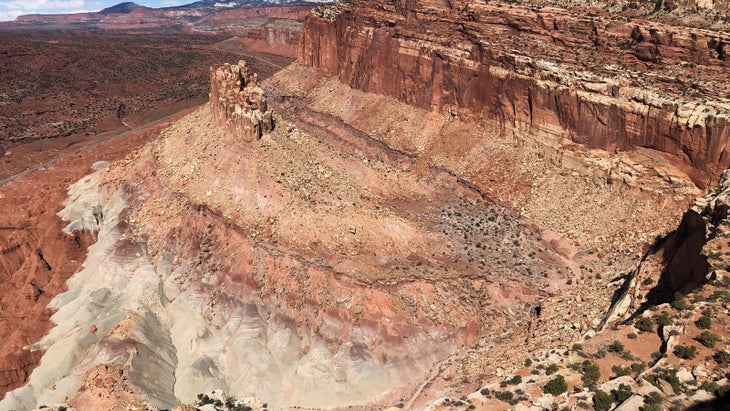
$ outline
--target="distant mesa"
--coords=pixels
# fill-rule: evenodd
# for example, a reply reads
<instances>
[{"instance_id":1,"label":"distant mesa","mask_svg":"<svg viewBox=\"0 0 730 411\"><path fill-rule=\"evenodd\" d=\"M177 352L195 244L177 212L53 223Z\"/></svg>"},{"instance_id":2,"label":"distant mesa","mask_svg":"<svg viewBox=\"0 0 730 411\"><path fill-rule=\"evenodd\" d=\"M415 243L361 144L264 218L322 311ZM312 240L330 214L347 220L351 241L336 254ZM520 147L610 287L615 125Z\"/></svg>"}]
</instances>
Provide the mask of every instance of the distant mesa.
<instances>
[{"instance_id":1,"label":"distant mesa","mask_svg":"<svg viewBox=\"0 0 730 411\"><path fill-rule=\"evenodd\" d=\"M98 13L105 14L114 14L112 13L124 14L129 13L134 10L139 8L148 9L148 7L142 6L137 4L133 2L125 2L103 9Z\"/></svg>"}]
</instances>

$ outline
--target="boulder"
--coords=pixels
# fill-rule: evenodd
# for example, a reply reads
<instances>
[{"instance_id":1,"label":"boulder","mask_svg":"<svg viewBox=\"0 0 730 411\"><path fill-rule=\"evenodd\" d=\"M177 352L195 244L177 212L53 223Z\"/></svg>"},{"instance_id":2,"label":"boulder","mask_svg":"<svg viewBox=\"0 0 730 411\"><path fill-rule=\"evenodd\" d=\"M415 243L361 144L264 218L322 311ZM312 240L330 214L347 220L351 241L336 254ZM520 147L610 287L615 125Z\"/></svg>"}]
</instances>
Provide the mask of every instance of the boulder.
<instances>
[{"instance_id":1,"label":"boulder","mask_svg":"<svg viewBox=\"0 0 730 411\"><path fill-rule=\"evenodd\" d=\"M660 393L661 395L662 391L661 390L652 384L647 381L643 379L642 379L636 392L641 395L643 396L647 396L653 392Z\"/></svg>"},{"instance_id":2,"label":"boulder","mask_svg":"<svg viewBox=\"0 0 730 411\"><path fill-rule=\"evenodd\" d=\"M553 404L555 403L555 397L550 394L546 394L542 396L537 398L533 403L533 405L541 408L542 409L552 409Z\"/></svg>"},{"instance_id":3,"label":"boulder","mask_svg":"<svg viewBox=\"0 0 730 411\"><path fill-rule=\"evenodd\" d=\"M662 379L657 379L658 383L660 387L659 387L664 394L669 395L671 396L676 394L673 389L671 385L666 381Z\"/></svg>"},{"instance_id":4,"label":"boulder","mask_svg":"<svg viewBox=\"0 0 730 411\"><path fill-rule=\"evenodd\" d=\"M635 411L640 409L644 404L644 398L640 395L635 394L630 397L614 409L614 411Z\"/></svg>"},{"instance_id":5,"label":"boulder","mask_svg":"<svg viewBox=\"0 0 730 411\"><path fill-rule=\"evenodd\" d=\"M706 368L701 364L697 364L699 365L694 366L692 370L692 375L693 375L695 379L704 378L708 377L708 372Z\"/></svg>"},{"instance_id":6,"label":"boulder","mask_svg":"<svg viewBox=\"0 0 730 411\"><path fill-rule=\"evenodd\" d=\"M682 385L683 384L696 381L695 380L695 379L691 372L684 367L681 367L677 372L677 377Z\"/></svg>"},{"instance_id":7,"label":"boulder","mask_svg":"<svg viewBox=\"0 0 730 411\"><path fill-rule=\"evenodd\" d=\"M637 392L639 387L637 383L629 376L622 376L606 382L598 386L598 390L599 389L607 393L609 393L613 390L617 389L622 383L630 387L632 392Z\"/></svg>"}]
</instances>

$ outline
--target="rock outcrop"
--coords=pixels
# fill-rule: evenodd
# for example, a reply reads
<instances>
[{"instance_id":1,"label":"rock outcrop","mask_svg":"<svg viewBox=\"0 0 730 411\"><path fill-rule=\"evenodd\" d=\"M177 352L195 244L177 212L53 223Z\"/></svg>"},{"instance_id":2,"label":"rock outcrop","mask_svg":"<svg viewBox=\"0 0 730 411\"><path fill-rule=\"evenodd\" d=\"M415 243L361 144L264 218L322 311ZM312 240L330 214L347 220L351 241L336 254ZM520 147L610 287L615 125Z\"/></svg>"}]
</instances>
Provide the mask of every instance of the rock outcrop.
<instances>
[{"instance_id":1,"label":"rock outcrop","mask_svg":"<svg viewBox=\"0 0 730 411\"><path fill-rule=\"evenodd\" d=\"M552 146L573 142L611 151L625 151L639 146L675 154L693 167L695 183L708 186L730 163L727 151L730 134L727 71L730 58L724 51L730 38L726 33L666 25L650 21L626 21L595 10L578 9L574 12L551 7L463 1L447 2L362 0L332 9L317 9L306 20L298 57L302 64L324 68L355 89L389 95L416 106L456 114L466 114L499 123L503 132L534 139Z\"/></svg>"},{"instance_id":2,"label":"rock outcrop","mask_svg":"<svg viewBox=\"0 0 730 411\"><path fill-rule=\"evenodd\" d=\"M256 140L273 129L273 123L272 114L267 105L263 90L259 86L257 73L250 73L245 61L241 60L237 65L225 64L211 69L211 82L210 103L212 116L219 124L225 126L236 136L248 142Z\"/></svg>"}]
</instances>

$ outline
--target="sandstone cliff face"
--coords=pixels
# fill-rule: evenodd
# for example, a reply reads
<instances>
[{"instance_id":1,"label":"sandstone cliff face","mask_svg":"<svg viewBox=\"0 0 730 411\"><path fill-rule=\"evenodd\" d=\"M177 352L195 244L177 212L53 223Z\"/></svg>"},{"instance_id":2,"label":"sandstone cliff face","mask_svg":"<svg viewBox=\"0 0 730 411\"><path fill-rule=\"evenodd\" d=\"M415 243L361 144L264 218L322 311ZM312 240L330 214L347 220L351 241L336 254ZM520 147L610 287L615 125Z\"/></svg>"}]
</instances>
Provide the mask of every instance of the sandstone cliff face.
<instances>
[{"instance_id":1,"label":"sandstone cliff face","mask_svg":"<svg viewBox=\"0 0 730 411\"><path fill-rule=\"evenodd\" d=\"M272 113L268 109L263 91L258 85L258 75L249 72L245 61L241 60L237 65L225 64L216 68L211 68L211 82L210 103L213 119L223 126L227 128L237 137L248 142L254 141L273 129Z\"/></svg>"},{"instance_id":2,"label":"sandstone cliff face","mask_svg":"<svg viewBox=\"0 0 730 411\"><path fill-rule=\"evenodd\" d=\"M352 87L392 96L411 104L437 111L464 114L500 123L504 132L535 139L555 147L566 141L611 151L624 151L636 147L652 148L678 156L695 168L694 181L702 185L710 184L730 163L726 150L730 133L726 81L729 58L724 49L730 38L725 33L675 27L648 21L627 22L605 16L573 15L563 9L471 2L392 2L367 0L325 11L318 9L306 19L298 57L301 63L325 69Z\"/></svg>"}]
</instances>

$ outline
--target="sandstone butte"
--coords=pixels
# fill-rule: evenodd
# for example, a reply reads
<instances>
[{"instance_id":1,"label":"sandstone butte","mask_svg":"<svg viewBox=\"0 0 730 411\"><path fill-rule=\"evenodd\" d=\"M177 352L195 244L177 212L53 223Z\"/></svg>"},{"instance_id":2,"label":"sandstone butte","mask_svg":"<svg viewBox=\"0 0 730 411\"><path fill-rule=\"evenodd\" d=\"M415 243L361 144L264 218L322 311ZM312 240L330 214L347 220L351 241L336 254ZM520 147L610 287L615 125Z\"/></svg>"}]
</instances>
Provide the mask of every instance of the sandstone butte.
<instances>
[{"instance_id":1,"label":"sandstone butte","mask_svg":"<svg viewBox=\"0 0 730 411\"><path fill-rule=\"evenodd\" d=\"M84 264L50 302L55 327L27 349L44 354L32 374L0 402L1 409L34 409L42 404L80 409L195 409L273 408L462 410L583 408L650 409L721 406L728 393L728 210L730 186L727 152L727 34L710 26L681 24L697 13L727 13L726 3L663 2L643 15L638 3L613 16L609 5L568 2L539 3L387 1L364 0L316 8L304 21L297 62L261 82L244 61L211 68L211 101L173 123L126 157L72 183L59 216L68 222L65 235L94 234ZM18 266L23 260L10 245L5 252ZM33 265L46 260L36 252Z\"/></svg>"}]
</instances>

